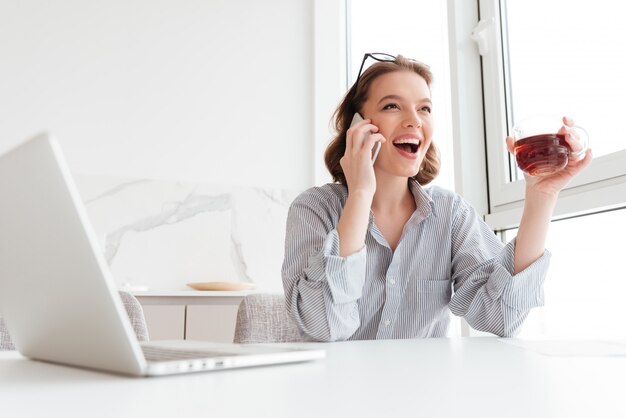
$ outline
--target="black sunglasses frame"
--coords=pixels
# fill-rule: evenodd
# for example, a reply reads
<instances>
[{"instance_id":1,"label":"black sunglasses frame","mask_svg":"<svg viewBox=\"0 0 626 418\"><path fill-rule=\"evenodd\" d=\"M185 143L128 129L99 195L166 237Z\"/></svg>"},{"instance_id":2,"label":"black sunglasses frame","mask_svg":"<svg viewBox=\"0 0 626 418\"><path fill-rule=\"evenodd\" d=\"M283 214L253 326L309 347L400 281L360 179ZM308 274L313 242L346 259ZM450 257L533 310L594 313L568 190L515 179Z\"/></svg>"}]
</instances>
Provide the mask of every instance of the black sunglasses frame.
<instances>
[{"instance_id":1,"label":"black sunglasses frame","mask_svg":"<svg viewBox=\"0 0 626 418\"><path fill-rule=\"evenodd\" d=\"M383 53L375 52L377 53L365 53L359 69L359 72L353 88L354 94L356 94L357 89L362 73L363 68L367 58L371 58L377 61L382 62L392 62L396 61L397 57L391 54ZM426 67L430 68L429 66L419 61L409 58L408 60Z\"/></svg>"},{"instance_id":2,"label":"black sunglasses frame","mask_svg":"<svg viewBox=\"0 0 626 418\"><path fill-rule=\"evenodd\" d=\"M377 61L382 62L392 62L396 60L396 56L390 54L384 53L365 53L359 69L358 75L356 80L354 84L354 89L355 95L357 90L359 81L361 76L364 65L368 58L371 58Z\"/></svg>"}]
</instances>

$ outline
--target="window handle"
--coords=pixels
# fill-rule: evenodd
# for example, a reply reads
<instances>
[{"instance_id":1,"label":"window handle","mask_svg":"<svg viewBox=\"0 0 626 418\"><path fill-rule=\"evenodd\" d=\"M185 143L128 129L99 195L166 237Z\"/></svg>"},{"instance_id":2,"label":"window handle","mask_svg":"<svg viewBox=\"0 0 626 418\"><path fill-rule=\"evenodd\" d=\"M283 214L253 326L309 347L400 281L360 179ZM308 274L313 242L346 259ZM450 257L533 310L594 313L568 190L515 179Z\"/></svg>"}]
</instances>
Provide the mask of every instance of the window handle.
<instances>
[{"instance_id":1,"label":"window handle","mask_svg":"<svg viewBox=\"0 0 626 418\"><path fill-rule=\"evenodd\" d=\"M479 21L472 31L470 36L473 41L477 44L480 56L484 56L488 53L489 37L489 31L493 24L495 20L493 16L487 19Z\"/></svg>"}]
</instances>

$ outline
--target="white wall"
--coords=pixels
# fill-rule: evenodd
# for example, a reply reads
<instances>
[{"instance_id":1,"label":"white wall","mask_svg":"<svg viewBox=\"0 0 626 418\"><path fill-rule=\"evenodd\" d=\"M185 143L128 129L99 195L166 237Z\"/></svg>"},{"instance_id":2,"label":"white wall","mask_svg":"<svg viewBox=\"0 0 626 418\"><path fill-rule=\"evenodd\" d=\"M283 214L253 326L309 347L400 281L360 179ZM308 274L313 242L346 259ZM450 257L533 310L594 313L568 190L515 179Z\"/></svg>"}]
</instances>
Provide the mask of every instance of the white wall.
<instances>
[{"instance_id":1,"label":"white wall","mask_svg":"<svg viewBox=\"0 0 626 418\"><path fill-rule=\"evenodd\" d=\"M41 130L48 130L56 135L64 149L71 170L78 173L139 178L172 179L200 182L296 189L308 188L313 182L313 156L313 128L313 68L313 0L105 0L0 0L0 152Z\"/></svg>"}]
</instances>

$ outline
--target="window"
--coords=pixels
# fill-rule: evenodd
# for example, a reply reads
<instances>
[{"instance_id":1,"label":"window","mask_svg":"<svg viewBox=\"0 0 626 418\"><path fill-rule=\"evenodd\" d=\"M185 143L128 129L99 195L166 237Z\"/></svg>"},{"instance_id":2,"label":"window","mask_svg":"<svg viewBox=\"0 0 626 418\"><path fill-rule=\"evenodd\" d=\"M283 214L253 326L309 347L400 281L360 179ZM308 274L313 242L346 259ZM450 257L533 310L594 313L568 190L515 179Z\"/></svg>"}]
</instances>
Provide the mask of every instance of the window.
<instances>
[{"instance_id":1,"label":"window","mask_svg":"<svg viewBox=\"0 0 626 418\"><path fill-rule=\"evenodd\" d=\"M355 80L364 54L368 52L384 52L394 55L400 54L427 63L433 72L434 80L432 88L433 102L433 113L435 128L434 141L440 150L442 162L440 174L432 183L454 191L454 161L452 147L452 135L450 101L450 86L447 17L447 7L445 2L394 0L382 2L374 0L349 1L348 18L349 25L348 30L348 88Z\"/></svg>"},{"instance_id":2,"label":"window","mask_svg":"<svg viewBox=\"0 0 626 418\"><path fill-rule=\"evenodd\" d=\"M574 117L576 123L586 128L594 154L594 162L561 193L546 245L553 255L545 286L546 306L532 311L522 330L521 337L588 337L625 338L619 297L626 288L621 281L620 250L626 224L626 143L612 132L619 123L626 82L619 72L626 62L626 28L618 23L614 4L605 0L589 3L567 3L562 0L548 2L542 1L485 0L480 2L480 16L486 47L482 54L486 141L488 158L489 210L484 219L495 229L502 232L503 240L508 241L516 235L524 198L524 181L504 146L504 138L516 122L532 114L561 113Z\"/></svg>"},{"instance_id":3,"label":"window","mask_svg":"<svg viewBox=\"0 0 626 418\"><path fill-rule=\"evenodd\" d=\"M619 13L609 13L614 2L601 1L576 4L563 0L526 0L522 1L506 1L503 16L506 27L510 79L511 115L514 122L528 115L540 113L552 113L556 109L575 117L577 122L585 127L593 141L594 156L598 157L626 149L626 143L615 132L615 125L623 116L622 98L626 97L626 83L623 76L623 70L626 66L626 31Z\"/></svg>"},{"instance_id":4,"label":"window","mask_svg":"<svg viewBox=\"0 0 626 418\"><path fill-rule=\"evenodd\" d=\"M561 113L570 115L589 132L594 158L592 165L579 176L562 195L556 212L557 216L568 216L574 213L589 213L609 207L618 207L626 203L626 143L612 132L620 120L623 97L626 93L626 81L620 72L626 62L626 29L617 21L619 13L611 13L615 3L604 0L592 3L578 3L574 5L563 0L547 2L538 0L523 1L490 0L480 2L480 11L489 48L482 56L484 76L486 127L489 169L489 186L490 208L486 219L495 230L514 227L521 213L524 190L520 175L505 149L503 140L511 126L517 121L532 114Z\"/></svg>"},{"instance_id":5,"label":"window","mask_svg":"<svg viewBox=\"0 0 626 418\"><path fill-rule=\"evenodd\" d=\"M546 246L553 252L550 268L544 285L545 295L545 307L533 309L524 324L519 336L529 338L553 337L576 338L603 338L622 339L626 338L622 301L626 288L626 283L623 279L623 239L626 235L626 210L623 209L558 221L552 223ZM506 232L506 240L512 239L517 234L517 229Z\"/></svg>"}]
</instances>

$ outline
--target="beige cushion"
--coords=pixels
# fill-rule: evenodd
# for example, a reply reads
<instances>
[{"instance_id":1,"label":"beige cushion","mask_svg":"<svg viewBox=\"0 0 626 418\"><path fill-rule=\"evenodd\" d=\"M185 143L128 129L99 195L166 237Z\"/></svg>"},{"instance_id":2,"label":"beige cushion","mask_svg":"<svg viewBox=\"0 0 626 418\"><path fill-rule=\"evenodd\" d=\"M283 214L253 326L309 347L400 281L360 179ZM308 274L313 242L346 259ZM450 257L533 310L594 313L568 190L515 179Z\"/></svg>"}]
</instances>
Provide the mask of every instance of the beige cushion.
<instances>
[{"instance_id":1,"label":"beige cushion","mask_svg":"<svg viewBox=\"0 0 626 418\"><path fill-rule=\"evenodd\" d=\"M16 348L15 347L6 328L4 321L1 317L0 319L0 351L14 350Z\"/></svg>"},{"instance_id":2,"label":"beige cushion","mask_svg":"<svg viewBox=\"0 0 626 418\"><path fill-rule=\"evenodd\" d=\"M120 296L130 320L132 326L139 342L149 340L149 335L142 307L138 300L131 294L123 291L119 291Z\"/></svg>"},{"instance_id":3,"label":"beige cushion","mask_svg":"<svg viewBox=\"0 0 626 418\"><path fill-rule=\"evenodd\" d=\"M298 342L304 340L297 326L289 316L285 306L284 296L276 294L253 294L245 297L241 303L238 310L234 339L234 343L259 343L282 342Z\"/></svg>"},{"instance_id":4,"label":"beige cushion","mask_svg":"<svg viewBox=\"0 0 626 418\"><path fill-rule=\"evenodd\" d=\"M141 306L137 299L132 295L123 291L119 292L122 301L130 320L132 326L139 341L149 341L149 336L145 320L144 314ZM0 351L14 350L15 348L2 318L0 318Z\"/></svg>"}]
</instances>

